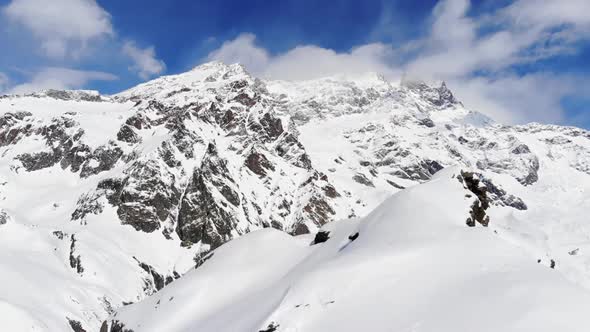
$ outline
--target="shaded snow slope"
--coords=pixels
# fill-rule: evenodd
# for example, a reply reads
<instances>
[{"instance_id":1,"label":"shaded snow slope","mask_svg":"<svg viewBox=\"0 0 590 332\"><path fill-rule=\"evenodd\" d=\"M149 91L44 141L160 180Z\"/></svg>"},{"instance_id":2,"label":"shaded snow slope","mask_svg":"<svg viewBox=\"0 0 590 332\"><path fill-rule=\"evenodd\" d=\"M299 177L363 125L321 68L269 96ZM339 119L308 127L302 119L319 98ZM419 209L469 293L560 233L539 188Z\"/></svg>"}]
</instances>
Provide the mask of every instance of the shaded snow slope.
<instances>
[{"instance_id":1,"label":"shaded snow slope","mask_svg":"<svg viewBox=\"0 0 590 332\"><path fill-rule=\"evenodd\" d=\"M522 249L507 241L492 228L479 227L469 228L464 222L474 198L457 178L459 172L456 167L440 172L431 181L403 191L386 200L364 219L339 221L324 226L323 231L330 233L327 242L311 245L308 238L291 237L274 230L257 231L220 247L207 262L181 279L145 301L119 310L111 319L135 331L363 331L586 331L590 326L590 319L585 313L590 303L590 293L563 278L558 272L535 262Z\"/></svg>"},{"instance_id":2,"label":"shaded snow slope","mask_svg":"<svg viewBox=\"0 0 590 332\"><path fill-rule=\"evenodd\" d=\"M70 331L77 325L88 331L98 330L103 321L118 308L146 299L205 261L212 250L253 231L269 227L286 233L266 231L298 247L287 234L306 237L300 253L276 249L278 264L294 265L296 260L308 261L308 245L319 230L334 227L331 222L365 217L391 195L429 180L441 169L455 165L476 175L490 202L484 217L476 207L469 223L479 225L488 216L492 227L504 241L521 250L533 262L590 290L590 226L585 217L590 206L590 132L578 128L535 124L505 127L462 105L444 84L434 87L418 82L391 83L374 73L352 77L339 76L299 82L265 81L252 76L241 66L216 62L201 65L186 73L160 77L113 96L104 96L92 91L45 91L24 96L0 96L0 265L10 267L0 275L0 316L11 315L15 330ZM282 277L275 274L260 276L263 280ZM218 300L218 308L226 307L227 298ZM276 306L270 302L262 306L265 310ZM217 315L213 309L201 315ZM466 215L459 223L467 225ZM240 293L247 302L247 291ZM356 225L353 221L337 225ZM260 243L262 250L273 251Z\"/></svg>"}]
</instances>

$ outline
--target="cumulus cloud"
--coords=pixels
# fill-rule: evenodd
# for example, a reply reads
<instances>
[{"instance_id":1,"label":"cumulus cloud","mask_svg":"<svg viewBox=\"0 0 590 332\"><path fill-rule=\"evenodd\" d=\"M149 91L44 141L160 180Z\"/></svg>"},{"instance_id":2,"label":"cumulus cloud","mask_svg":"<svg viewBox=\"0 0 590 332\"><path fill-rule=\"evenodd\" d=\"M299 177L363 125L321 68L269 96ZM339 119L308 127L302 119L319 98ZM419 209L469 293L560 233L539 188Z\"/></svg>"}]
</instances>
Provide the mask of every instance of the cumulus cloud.
<instances>
[{"instance_id":1,"label":"cumulus cloud","mask_svg":"<svg viewBox=\"0 0 590 332\"><path fill-rule=\"evenodd\" d=\"M9 93L16 94L24 94L46 89L77 89L82 88L91 81L109 81L116 80L118 77L112 74L98 71L87 71L56 67L48 67L43 69L34 75L30 82L15 86L9 90Z\"/></svg>"},{"instance_id":2,"label":"cumulus cloud","mask_svg":"<svg viewBox=\"0 0 590 332\"><path fill-rule=\"evenodd\" d=\"M153 46L143 49L137 47L135 43L131 41L124 43L122 50L123 54L131 59L135 63L130 68L130 70L137 72L141 78L146 79L154 75L162 73L166 67L164 62L156 58L155 50Z\"/></svg>"},{"instance_id":3,"label":"cumulus cloud","mask_svg":"<svg viewBox=\"0 0 590 332\"><path fill-rule=\"evenodd\" d=\"M89 41L114 34L110 15L93 0L53 0L49 3L45 0L13 0L2 9L3 14L9 19L22 25L35 35L40 41L42 49L48 57L55 57L76 56L83 51Z\"/></svg>"},{"instance_id":4,"label":"cumulus cloud","mask_svg":"<svg viewBox=\"0 0 590 332\"><path fill-rule=\"evenodd\" d=\"M264 48L256 45L255 35L248 33L239 35L236 39L224 42L220 47L209 54L206 60L217 60L229 63L241 63L254 74L265 78L291 80L304 80L340 74L355 74L367 72L378 72L391 78L395 76L399 78L399 71L388 64L389 59L393 58L393 50L390 46L380 43L368 44L353 48L347 52L339 52L313 45L304 45L298 46L282 54L272 55Z\"/></svg>"}]
</instances>

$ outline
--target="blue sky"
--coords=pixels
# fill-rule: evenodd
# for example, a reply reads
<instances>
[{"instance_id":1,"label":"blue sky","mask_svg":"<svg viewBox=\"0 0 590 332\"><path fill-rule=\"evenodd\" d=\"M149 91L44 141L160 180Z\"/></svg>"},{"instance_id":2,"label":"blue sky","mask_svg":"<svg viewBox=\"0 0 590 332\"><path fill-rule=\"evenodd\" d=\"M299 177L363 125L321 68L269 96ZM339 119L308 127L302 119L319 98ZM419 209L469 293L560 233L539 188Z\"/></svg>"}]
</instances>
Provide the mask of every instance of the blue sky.
<instances>
[{"instance_id":1,"label":"blue sky","mask_svg":"<svg viewBox=\"0 0 590 332\"><path fill-rule=\"evenodd\" d=\"M467 106L490 115L501 122L518 123L533 121L574 125L590 128L590 85L587 77L590 71L590 0L493 0L354 1L350 0L318 1L307 0L283 1L96 0L0 0L0 90L6 93L21 93L44 88L74 88L97 89L104 93L114 93L163 74L180 73L209 60L243 63L255 75L267 78L299 80L340 73L380 72L394 82L403 76L433 81L444 80Z\"/></svg>"}]
</instances>

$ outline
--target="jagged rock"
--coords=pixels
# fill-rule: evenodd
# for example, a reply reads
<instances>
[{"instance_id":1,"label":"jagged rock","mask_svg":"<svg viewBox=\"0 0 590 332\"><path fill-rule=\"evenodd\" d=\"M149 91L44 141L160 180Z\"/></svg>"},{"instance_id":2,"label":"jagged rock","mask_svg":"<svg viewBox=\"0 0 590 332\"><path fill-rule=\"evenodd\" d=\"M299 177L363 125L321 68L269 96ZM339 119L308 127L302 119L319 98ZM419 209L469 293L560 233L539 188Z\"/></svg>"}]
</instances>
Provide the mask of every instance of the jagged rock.
<instances>
[{"instance_id":1,"label":"jagged rock","mask_svg":"<svg viewBox=\"0 0 590 332\"><path fill-rule=\"evenodd\" d=\"M309 201L304 207L303 210L307 217L313 221L315 225L320 226L326 223L331 220L331 216L336 213L332 207L328 203L325 199L319 196L313 196Z\"/></svg>"},{"instance_id":2,"label":"jagged rock","mask_svg":"<svg viewBox=\"0 0 590 332\"><path fill-rule=\"evenodd\" d=\"M353 234L348 237L348 238L351 242L357 239L359 235L359 232L357 232Z\"/></svg>"},{"instance_id":3,"label":"jagged rock","mask_svg":"<svg viewBox=\"0 0 590 332\"><path fill-rule=\"evenodd\" d=\"M214 191L222 195L234 208L240 204L239 194L235 191L235 184L226 165L226 161L219 157L214 144L209 144L207 151L200 168L195 170L182 198L178 218L177 233L182 240L196 243L200 241L210 245L212 250L231 238L231 233L238 221L232 207L226 204L226 206L216 200Z\"/></svg>"},{"instance_id":4,"label":"jagged rock","mask_svg":"<svg viewBox=\"0 0 590 332\"><path fill-rule=\"evenodd\" d=\"M23 166L26 170L30 172L53 166L61 160L61 153L49 152L40 152L33 154L22 154L17 157L21 162Z\"/></svg>"},{"instance_id":5,"label":"jagged rock","mask_svg":"<svg viewBox=\"0 0 590 332\"><path fill-rule=\"evenodd\" d=\"M85 91L79 90L75 91L59 90L49 89L39 94L41 94L55 99L66 100L86 101L93 102L98 102L103 101L99 93L95 91Z\"/></svg>"},{"instance_id":6,"label":"jagged rock","mask_svg":"<svg viewBox=\"0 0 590 332\"><path fill-rule=\"evenodd\" d=\"M89 194L84 194L79 197L76 204L76 208L71 216L71 220L76 221L83 221L88 214L93 214L97 215L103 212L104 207L100 200L101 196L93 193Z\"/></svg>"},{"instance_id":7,"label":"jagged rock","mask_svg":"<svg viewBox=\"0 0 590 332\"><path fill-rule=\"evenodd\" d=\"M519 155L520 154L524 154L531 153L531 152L528 146L524 144L520 144L511 151L511 153Z\"/></svg>"},{"instance_id":8,"label":"jagged rock","mask_svg":"<svg viewBox=\"0 0 590 332\"><path fill-rule=\"evenodd\" d=\"M395 188L399 189L401 190L406 188L390 180L386 180L388 184L389 184Z\"/></svg>"},{"instance_id":9,"label":"jagged rock","mask_svg":"<svg viewBox=\"0 0 590 332\"><path fill-rule=\"evenodd\" d=\"M364 185L370 187L375 187L372 181L369 180L365 175L361 173L358 173L354 175L352 179L356 182Z\"/></svg>"},{"instance_id":10,"label":"jagged rock","mask_svg":"<svg viewBox=\"0 0 590 332\"><path fill-rule=\"evenodd\" d=\"M527 205L519 198L513 195L507 194L505 190L496 186L488 178L482 177L481 183L487 188L487 193L490 200L493 204L501 206L507 206L512 207L518 210L527 210Z\"/></svg>"},{"instance_id":11,"label":"jagged rock","mask_svg":"<svg viewBox=\"0 0 590 332\"><path fill-rule=\"evenodd\" d=\"M175 271L172 276L165 276L157 272L155 268L150 265L140 261L135 257L133 257L138 264L147 274L151 276L155 293L160 290L165 286L169 284L180 277Z\"/></svg>"},{"instance_id":12,"label":"jagged rock","mask_svg":"<svg viewBox=\"0 0 590 332\"><path fill-rule=\"evenodd\" d=\"M82 326L82 325L80 322L66 317L70 326L74 332L87 332Z\"/></svg>"},{"instance_id":13,"label":"jagged rock","mask_svg":"<svg viewBox=\"0 0 590 332\"><path fill-rule=\"evenodd\" d=\"M275 169L273 164L266 158L264 154L254 151L252 151L248 156L245 161L245 165L254 173L260 176L266 176L266 171L269 170L274 171Z\"/></svg>"},{"instance_id":14,"label":"jagged rock","mask_svg":"<svg viewBox=\"0 0 590 332\"><path fill-rule=\"evenodd\" d=\"M2 225L7 224L10 219L10 217L7 212L0 209L0 225Z\"/></svg>"},{"instance_id":15,"label":"jagged rock","mask_svg":"<svg viewBox=\"0 0 590 332\"><path fill-rule=\"evenodd\" d=\"M271 322L265 329L258 331L261 332L273 332L277 331L277 330L279 326L277 323Z\"/></svg>"},{"instance_id":16,"label":"jagged rock","mask_svg":"<svg viewBox=\"0 0 590 332\"><path fill-rule=\"evenodd\" d=\"M300 235L306 234L310 233L310 231L306 224L302 222L298 222L293 228L293 231L290 233L295 236Z\"/></svg>"},{"instance_id":17,"label":"jagged rock","mask_svg":"<svg viewBox=\"0 0 590 332\"><path fill-rule=\"evenodd\" d=\"M233 100L246 106L250 107L256 104L256 97L253 98L251 97L246 93L240 93L240 94L236 96Z\"/></svg>"},{"instance_id":18,"label":"jagged rock","mask_svg":"<svg viewBox=\"0 0 590 332\"><path fill-rule=\"evenodd\" d=\"M71 235L70 241L71 240L69 259L70 267L74 269L75 269L78 274L82 274L84 271L84 269L81 262L81 256L75 254L76 246L76 241L75 235Z\"/></svg>"},{"instance_id":19,"label":"jagged rock","mask_svg":"<svg viewBox=\"0 0 590 332\"><path fill-rule=\"evenodd\" d=\"M462 171L459 179L466 187L470 191L478 197L472 204L469 218L467 218L466 224L471 227L475 227L475 222L479 222L482 226L487 227L490 220L485 211L489 208L489 201L487 197L487 189L485 186L481 186L479 177L474 173Z\"/></svg>"},{"instance_id":20,"label":"jagged rock","mask_svg":"<svg viewBox=\"0 0 590 332\"><path fill-rule=\"evenodd\" d=\"M63 157L60 162L61 169L66 169L69 167L72 172L78 172L83 164L85 163L87 159L91 154L91 148L84 144L79 144L81 145L74 146L63 154Z\"/></svg>"},{"instance_id":21,"label":"jagged rock","mask_svg":"<svg viewBox=\"0 0 590 332\"><path fill-rule=\"evenodd\" d=\"M263 117L260 119L260 123L268 136L270 140L275 140L284 132L281 120L270 115L270 113L265 113Z\"/></svg>"},{"instance_id":22,"label":"jagged rock","mask_svg":"<svg viewBox=\"0 0 590 332\"><path fill-rule=\"evenodd\" d=\"M341 196L331 184L326 184L326 185L322 187L322 189L325 195L330 198L336 198Z\"/></svg>"},{"instance_id":23,"label":"jagged rock","mask_svg":"<svg viewBox=\"0 0 590 332\"><path fill-rule=\"evenodd\" d=\"M134 332L133 330L129 329L127 329L123 323L116 320L112 320L110 324L110 329L109 327L109 323L106 321L104 321L99 332Z\"/></svg>"},{"instance_id":24,"label":"jagged rock","mask_svg":"<svg viewBox=\"0 0 590 332\"><path fill-rule=\"evenodd\" d=\"M418 121L419 124L426 127L431 128L435 126L434 122L429 118L424 118Z\"/></svg>"},{"instance_id":25,"label":"jagged rock","mask_svg":"<svg viewBox=\"0 0 590 332\"><path fill-rule=\"evenodd\" d=\"M195 269L201 266L208 260L213 257L214 253L214 251L211 251L207 252L202 252L196 255L193 260L194 260L195 264Z\"/></svg>"},{"instance_id":26,"label":"jagged rock","mask_svg":"<svg viewBox=\"0 0 590 332\"><path fill-rule=\"evenodd\" d=\"M452 93L447 87L445 82L442 82L440 87L436 88L432 88L425 83L420 81L403 81L402 85L420 94L423 99L427 100L435 106L440 107L446 107L460 103L455 99Z\"/></svg>"},{"instance_id":27,"label":"jagged rock","mask_svg":"<svg viewBox=\"0 0 590 332\"><path fill-rule=\"evenodd\" d=\"M313 241L312 241L311 245L315 245L317 244L326 242L329 238L330 231L320 231L316 233L316 234Z\"/></svg>"},{"instance_id":28,"label":"jagged rock","mask_svg":"<svg viewBox=\"0 0 590 332\"><path fill-rule=\"evenodd\" d=\"M403 179L417 180L421 181L425 181L429 179L437 172L443 168L443 166L439 162L431 160L423 160L416 164L408 166L401 166L399 170L392 173L397 176Z\"/></svg>"},{"instance_id":29,"label":"jagged rock","mask_svg":"<svg viewBox=\"0 0 590 332\"><path fill-rule=\"evenodd\" d=\"M21 112L9 113L11 112L3 114L0 118L0 147L15 144L23 138L32 134L32 124L22 122L26 118L33 115L29 112Z\"/></svg>"},{"instance_id":30,"label":"jagged rock","mask_svg":"<svg viewBox=\"0 0 590 332\"><path fill-rule=\"evenodd\" d=\"M117 134L117 139L124 142L131 143L138 143L142 140L141 139L138 134L134 132L132 128L128 125L126 125L126 124L122 126Z\"/></svg>"},{"instance_id":31,"label":"jagged rock","mask_svg":"<svg viewBox=\"0 0 590 332\"><path fill-rule=\"evenodd\" d=\"M127 224L133 226L136 230L140 230L146 232L153 232L161 227L161 223L173 217L172 213L175 209L181 196L180 190L176 186L176 177L166 165L166 164L153 160L135 162L119 191L114 191L111 196L110 200L118 206L117 213L123 224ZM102 183L103 185L112 184L117 188L120 184L115 182L111 183Z\"/></svg>"},{"instance_id":32,"label":"jagged rock","mask_svg":"<svg viewBox=\"0 0 590 332\"><path fill-rule=\"evenodd\" d=\"M138 130L146 129L150 129L152 127L150 121L146 116L146 115L140 112L138 112L132 116L127 119L125 123L127 125L133 127Z\"/></svg>"},{"instance_id":33,"label":"jagged rock","mask_svg":"<svg viewBox=\"0 0 590 332\"><path fill-rule=\"evenodd\" d=\"M80 175L83 178L89 177L89 176L97 174L104 171L110 170L117 162L122 157L123 153L122 149L112 143L108 145L102 146L96 149L82 167Z\"/></svg>"}]
</instances>

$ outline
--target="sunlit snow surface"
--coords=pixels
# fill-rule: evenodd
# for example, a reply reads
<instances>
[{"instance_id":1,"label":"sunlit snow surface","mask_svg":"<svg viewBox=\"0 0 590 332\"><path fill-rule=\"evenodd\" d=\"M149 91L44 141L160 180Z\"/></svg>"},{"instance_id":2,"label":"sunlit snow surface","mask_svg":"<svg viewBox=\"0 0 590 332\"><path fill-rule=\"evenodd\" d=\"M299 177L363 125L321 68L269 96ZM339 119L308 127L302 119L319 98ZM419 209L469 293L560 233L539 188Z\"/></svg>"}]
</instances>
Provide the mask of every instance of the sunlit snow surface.
<instances>
[{"instance_id":1,"label":"sunlit snow surface","mask_svg":"<svg viewBox=\"0 0 590 332\"><path fill-rule=\"evenodd\" d=\"M586 312L590 304L590 293L568 281L559 273L532 260L528 252L505 240L505 230L500 227L464 227L463 216L467 213L471 200L464 196L467 192L457 180L458 168L452 168L440 172L429 182L401 192L385 201L365 218L335 222L324 227L331 235L327 242L310 246L310 237L294 238L274 230L255 231L223 246L202 266L143 302L122 309L113 317L135 331L259 331L274 325L283 331L588 331L590 319ZM358 238L352 242L348 237L358 232Z\"/></svg>"}]
</instances>

